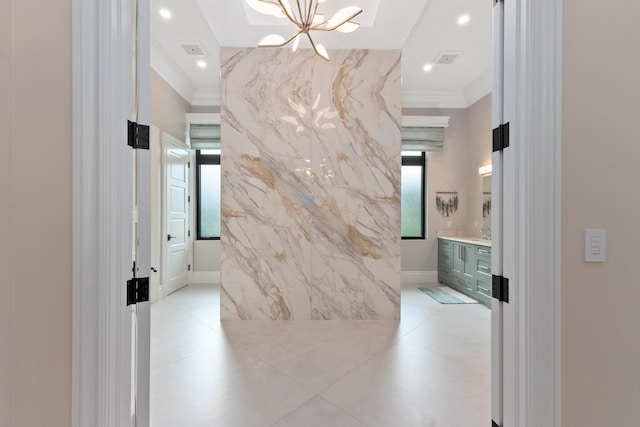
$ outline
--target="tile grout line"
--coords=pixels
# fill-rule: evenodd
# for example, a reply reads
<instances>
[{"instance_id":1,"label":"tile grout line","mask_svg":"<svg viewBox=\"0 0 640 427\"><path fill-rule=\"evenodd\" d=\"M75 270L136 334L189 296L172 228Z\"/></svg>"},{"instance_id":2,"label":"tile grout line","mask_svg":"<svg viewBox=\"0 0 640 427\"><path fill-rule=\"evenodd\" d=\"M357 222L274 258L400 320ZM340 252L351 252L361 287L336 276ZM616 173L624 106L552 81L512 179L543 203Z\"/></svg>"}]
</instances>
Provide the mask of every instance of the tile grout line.
<instances>
[{"instance_id":1,"label":"tile grout line","mask_svg":"<svg viewBox=\"0 0 640 427\"><path fill-rule=\"evenodd\" d=\"M284 415L280 418L270 425L270 427L274 426L299 409L303 406L308 403L315 398L319 394L314 394L314 395L289 412Z\"/></svg>"}]
</instances>

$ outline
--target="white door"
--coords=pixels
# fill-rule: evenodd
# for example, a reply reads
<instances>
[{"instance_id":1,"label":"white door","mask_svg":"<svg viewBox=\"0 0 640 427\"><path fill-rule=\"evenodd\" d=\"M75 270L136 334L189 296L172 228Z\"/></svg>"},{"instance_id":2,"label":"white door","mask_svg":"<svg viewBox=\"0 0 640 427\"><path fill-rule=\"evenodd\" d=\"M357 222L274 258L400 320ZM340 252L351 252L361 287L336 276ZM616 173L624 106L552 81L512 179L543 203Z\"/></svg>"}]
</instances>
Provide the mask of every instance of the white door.
<instances>
[{"instance_id":1,"label":"white door","mask_svg":"<svg viewBox=\"0 0 640 427\"><path fill-rule=\"evenodd\" d=\"M150 371L150 307L147 288L147 297L132 305L131 316L131 412L130 425L137 427L149 427ZM139 124L150 125L151 119L150 28L150 0L135 0L132 19L132 60L134 64L132 80L133 81L132 102L133 117ZM136 221L134 228L134 258L135 266L134 277L143 278L151 278L150 252L151 232L151 171L150 150L141 148L134 150L133 161L133 169L134 217Z\"/></svg>"},{"instance_id":2,"label":"white door","mask_svg":"<svg viewBox=\"0 0 640 427\"><path fill-rule=\"evenodd\" d=\"M189 176L188 165L189 153L184 143L165 133L163 137L165 152L165 187L166 191L165 216L165 261L163 265L163 288L165 295L174 292L188 284L188 249L189 211L188 207L189 201Z\"/></svg>"},{"instance_id":3,"label":"white door","mask_svg":"<svg viewBox=\"0 0 640 427\"><path fill-rule=\"evenodd\" d=\"M150 302L154 303L161 299L163 294L162 287L162 260L163 236L163 228L162 223L163 215L162 198L162 146L160 140L160 130L155 126L151 126L150 138L151 174L150 181L151 195L151 210L150 214L151 234L150 240L151 250L150 294Z\"/></svg>"},{"instance_id":4,"label":"white door","mask_svg":"<svg viewBox=\"0 0 640 427\"><path fill-rule=\"evenodd\" d=\"M493 168L492 179L492 275L508 279L508 303L492 298L492 418L494 426L505 427L516 427L516 372L517 366L515 301L518 296L515 269L516 194L515 163L513 147L516 143L514 136L516 80L515 56L516 50L516 8L513 2L494 0L493 21L493 32L494 78L492 98L492 127L497 130L501 125L510 124L502 130L509 138L509 147L493 152L492 159Z\"/></svg>"}]
</instances>

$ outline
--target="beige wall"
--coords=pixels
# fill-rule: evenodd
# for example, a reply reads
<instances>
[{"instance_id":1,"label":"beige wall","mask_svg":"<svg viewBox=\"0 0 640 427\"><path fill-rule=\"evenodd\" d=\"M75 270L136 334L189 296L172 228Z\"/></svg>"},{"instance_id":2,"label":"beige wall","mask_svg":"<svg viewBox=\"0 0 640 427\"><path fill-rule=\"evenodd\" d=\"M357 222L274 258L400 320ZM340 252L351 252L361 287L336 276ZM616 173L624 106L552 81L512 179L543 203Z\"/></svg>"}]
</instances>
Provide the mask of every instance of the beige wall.
<instances>
[{"instance_id":1,"label":"beige wall","mask_svg":"<svg viewBox=\"0 0 640 427\"><path fill-rule=\"evenodd\" d=\"M194 271L220 271L220 240L195 240L194 245Z\"/></svg>"},{"instance_id":2,"label":"beige wall","mask_svg":"<svg viewBox=\"0 0 640 427\"><path fill-rule=\"evenodd\" d=\"M0 15L0 95L0 146L3 150L0 158L0 222L3 226L3 237L0 244L0 370L0 426L12 426L11 418L12 368L13 345L12 347L13 323L12 299L13 291L13 240L14 236L13 219L13 149L11 108L12 78L12 68L10 60L12 49L11 37L12 31L12 5L10 1L3 0L0 4L2 11Z\"/></svg>"},{"instance_id":3,"label":"beige wall","mask_svg":"<svg viewBox=\"0 0 640 427\"><path fill-rule=\"evenodd\" d=\"M467 111L467 118L466 133L467 137L466 156L468 159L468 167L471 172L468 183L469 193L468 225L474 233L478 233L483 227L482 207L483 199L482 195L483 189L483 178L479 175L478 170L482 165L492 164L492 154L491 95L489 94L482 98L471 106Z\"/></svg>"},{"instance_id":4,"label":"beige wall","mask_svg":"<svg viewBox=\"0 0 640 427\"><path fill-rule=\"evenodd\" d=\"M218 106L192 106L190 112L193 113L220 113L220 107Z\"/></svg>"},{"instance_id":5,"label":"beige wall","mask_svg":"<svg viewBox=\"0 0 640 427\"><path fill-rule=\"evenodd\" d=\"M437 271L437 232L444 230L457 230L469 235L479 235L482 227L482 180L478 173L478 167L491 162L491 96L487 95L466 109L404 109L403 115L418 115L451 116L450 125L445 131L445 143L443 152L432 152L428 154L426 207L427 211L427 240L402 240L402 271ZM435 196L436 191L457 191L460 201L459 211L446 219L435 208ZM451 221L451 228L447 227L447 221Z\"/></svg>"},{"instance_id":6,"label":"beige wall","mask_svg":"<svg viewBox=\"0 0 640 427\"><path fill-rule=\"evenodd\" d=\"M152 70L151 75L151 91L152 123L162 131L167 132L182 141L185 141L186 129L186 113L191 112L191 105L183 98L161 77L156 72Z\"/></svg>"},{"instance_id":7,"label":"beige wall","mask_svg":"<svg viewBox=\"0 0 640 427\"><path fill-rule=\"evenodd\" d=\"M637 266L640 255L640 201L638 187L640 183L638 121L640 114L640 60L637 55L640 30L636 20L640 14L640 3L634 0L621 0L607 4L594 0L564 0L564 29L562 193L562 400L563 427L595 426L638 426L638 406L640 402L640 311L637 306L640 296ZM603 264L587 264L583 262L583 230L587 226L607 229L607 262Z\"/></svg>"},{"instance_id":8,"label":"beige wall","mask_svg":"<svg viewBox=\"0 0 640 427\"><path fill-rule=\"evenodd\" d=\"M1 214L3 227L1 262L2 280L2 359L0 369L2 387L0 424L15 427L37 426L68 427L71 422L71 265L72 261L71 92L71 1L6 0L1 3L0 34L2 53L0 64L0 128L3 151L0 168ZM7 421L7 402L12 402L12 421ZM13 325L13 338L7 337L6 324ZM7 367L12 372L13 381L6 382ZM6 360L6 351L12 351L12 360ZM11 386L12 401L5 395Z\"/></svg>"},{"instance_id":9,"label":"beige wall","mask_svg":"<svg viewBox=\"0 0 640 427\"><path fill-rule=\"evenodd\" d=\"M185 113L219 113L221 109L217 106L192 106L179 95L162 77L152 70L152 84L151 88L152 104L152 123L159 128L161 132L167 132L185 142L186 123ZM219 241L204 240L198 241L194 239L193 254L193 271L220 271L220 245ZM196 228L195 221L191 228L195 236Z\"/></svg>"}]
</instances>

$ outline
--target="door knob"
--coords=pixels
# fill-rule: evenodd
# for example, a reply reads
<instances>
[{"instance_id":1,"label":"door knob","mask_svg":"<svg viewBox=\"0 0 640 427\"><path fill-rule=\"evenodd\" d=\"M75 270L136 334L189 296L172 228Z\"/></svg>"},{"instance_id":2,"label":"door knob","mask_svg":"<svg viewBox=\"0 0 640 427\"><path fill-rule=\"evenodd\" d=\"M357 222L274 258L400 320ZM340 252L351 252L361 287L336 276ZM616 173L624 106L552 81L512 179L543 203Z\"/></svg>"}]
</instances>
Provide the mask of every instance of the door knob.
<instances>
[{"instance_id":1,"label":"door knob","mask_svg":"<svg viewBox=\"0 0 640 427\"><path fill-rule=\"evenodd\" d=\"M169 241L176 238L175 236L171 236L169 233L167 236L167 240Z\"/></svg>"}]
</instances>

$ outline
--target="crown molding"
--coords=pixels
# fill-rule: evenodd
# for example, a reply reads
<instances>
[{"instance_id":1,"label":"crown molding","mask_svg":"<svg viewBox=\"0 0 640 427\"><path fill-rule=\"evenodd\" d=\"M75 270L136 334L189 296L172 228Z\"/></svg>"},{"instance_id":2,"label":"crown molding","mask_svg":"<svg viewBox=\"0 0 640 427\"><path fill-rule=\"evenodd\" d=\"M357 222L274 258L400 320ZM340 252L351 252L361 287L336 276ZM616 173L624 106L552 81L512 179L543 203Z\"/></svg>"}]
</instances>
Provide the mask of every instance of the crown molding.
<instances>
[{"instance_id":1,"label":"crown molding","mask_svg":"<svg viewBox=\"0 0 640 427\"><path fill-rule=\"evenodd\" d=\"M488 69L472 82L464 88L463 92L468 107L472 105L485 96L491 92L493 88L493 77L492 70Z\"/></svg>"},{"instance_id":2,"label":"crown molding","mask_svg":"<svg viewBox=\"0 0 640 427\"><path fill-rule=\"evenodd\" d=\"M412 91L410 92L403 92L402 98L403 102L403 107L408 108L448 108L463 109L467 107L467 102L463 93L449 92L428 92Z\"/></svg>"},{"instance_id":3,"label":"crown molding","mask_svg":"<svg viewBox=\"0 0 640 427\"><path fill-rule=\"evenodd\" d=\"M435 92L409 91L403 92L403 107L408 108L441 108L464 109L469 107L486 95L492 92L493 84L493 77L491 68L483 72L460 92Z\"/></svg>"},{"instance_id":4,"label":"crown molding","mask_svg":"<svg viewBox=\"0 0 640 427\"><path fill-rule=\"evenodd\" d=\"M174 61L170 59L168 55L158 46L152 42L151 49L151 65L153 70L161 77L183 98L189 103L190 103L196 91L195 86L191 80Z\"/></svg>"},{"instance_id":5,"label":"crown molding","mask_svg":"<svg viewBox=\"0 0 640 427\"><path fill-rule=\"evenodd\" d=\"M450 116L402 116L402 127L429 127L446 128L449 126Z\"/></svg>"},{"instance_id":6,"label":"crown molding","mask_svg":"<svg viewBox=\"0 0 640 427\"><path fill-rule=\"evenodd\" d=\"M220 106L220 90L215 88L198 88L195 92L190 100L191 106Z\"/></svg>"}]
</instances>

